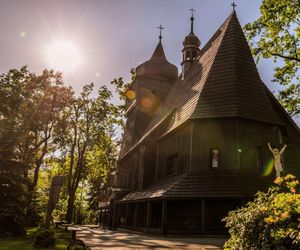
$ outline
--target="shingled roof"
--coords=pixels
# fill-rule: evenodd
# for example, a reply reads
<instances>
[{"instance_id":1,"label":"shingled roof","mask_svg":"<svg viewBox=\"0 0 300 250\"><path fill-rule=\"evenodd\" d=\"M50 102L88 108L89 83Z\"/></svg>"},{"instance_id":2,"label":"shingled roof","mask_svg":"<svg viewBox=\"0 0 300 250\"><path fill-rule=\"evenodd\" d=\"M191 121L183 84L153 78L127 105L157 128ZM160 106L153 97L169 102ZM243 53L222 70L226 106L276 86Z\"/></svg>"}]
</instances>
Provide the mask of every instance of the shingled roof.
<instances>
[{"instance_id":1,"label":"shingled roof","mask_svg":"<svg viewBox=\"0 0 300 250\"><path fill-rule=\"evenodd\" d=\"M258 191L266 191L272 183L272 176L267 180L259 176L251 176L225 173L215 172L211 173L195 172L185 174L165 179L141 191L131 192L121 199L122 202L149 199L161 199L184 198L182 199L191 198L215 198L244 197L252 197Z\"/></svg>"},{"instance_id":2,"label":"shingled roof","mask_svg":"<svg viewBox=\"0 0 300 250\"><path fill-rule=\"evenodd\" d=\"M127 153L142 141L151 133L172 113L175 118L164 134L169 132L188 120L193 119L232 117L239 117L274 124L283 124L283 123L272 108L271 100L259 75L248 44L240 24L234 11L226 20L202 49L199 57L187 73L184 80L177 80L174 84L169 94L161 105L161 107L148 126L144 134L137 143L127 150Z\"/></svg>"}]
</instances>

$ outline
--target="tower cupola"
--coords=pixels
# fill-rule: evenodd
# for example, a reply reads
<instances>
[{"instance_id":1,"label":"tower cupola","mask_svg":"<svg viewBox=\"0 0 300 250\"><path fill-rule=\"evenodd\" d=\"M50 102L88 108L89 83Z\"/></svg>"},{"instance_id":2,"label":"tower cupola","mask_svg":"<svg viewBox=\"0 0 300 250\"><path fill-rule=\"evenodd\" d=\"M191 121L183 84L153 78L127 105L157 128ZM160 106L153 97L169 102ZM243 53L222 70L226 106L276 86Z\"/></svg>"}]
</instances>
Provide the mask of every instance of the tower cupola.
<instances>
[{"instance_id":1,"label":"tower cupola","mask_svg":"<svg viewBox=\"0 0 300 250\"><path fill-rule=\"evenodd\" d=\"M192 12L190 20L191 20L191 29L190 33L186 36L183 42L184 47L182 51L183 57L181 65L182 65L182 76L184 77L192 64L198 56L200 52L199 46L200 48L201 43L199 39L194 33L194 17L193 12L195 11L193 8L189 10Z\"/></svg>"},{"instance_id":2,"label":"tower cupola","mask_svg":"<svg viewBox=\"0 0 300 250\"><path fill-rule=\"evenodd\" d=\"M169 81L171 82L175 81L178 77L178 71L177 67L169 62L168 61L165 55L162 43L162 34L161 32L163 28L162 26L157 27L160 29L159 42L153 54L150 59L136 68L136 72L137 76L142 76L147 77L156 78Z\"/></svg>"}]
</instances>

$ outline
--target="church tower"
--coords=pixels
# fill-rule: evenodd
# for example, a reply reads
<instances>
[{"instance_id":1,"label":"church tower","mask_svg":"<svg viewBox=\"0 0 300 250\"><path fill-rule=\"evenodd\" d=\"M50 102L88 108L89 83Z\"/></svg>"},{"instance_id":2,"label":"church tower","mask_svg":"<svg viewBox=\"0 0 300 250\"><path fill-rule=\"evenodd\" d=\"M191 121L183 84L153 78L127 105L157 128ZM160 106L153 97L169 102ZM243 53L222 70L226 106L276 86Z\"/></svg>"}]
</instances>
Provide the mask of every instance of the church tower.
<instances>
[{"instance_id":1,"label":"church tower","mask_svg":"<svg viewBox=\"0 0 300 250\"><path fill-rule=\"evenodd\" d=\"M189 34L185 38L183 42L184 49L183 47L182 53L183 57L181 65L182 65L182 77L183 79L190 68L193 63L199 55L200 54L200 50L199 48L201 43L199 39L194 33L193 29L194 23L194 19L193 12L196 11L192 8L190 10L192 14L190 19L191 21L191 30Z\"/></svg>"}]
</instances>

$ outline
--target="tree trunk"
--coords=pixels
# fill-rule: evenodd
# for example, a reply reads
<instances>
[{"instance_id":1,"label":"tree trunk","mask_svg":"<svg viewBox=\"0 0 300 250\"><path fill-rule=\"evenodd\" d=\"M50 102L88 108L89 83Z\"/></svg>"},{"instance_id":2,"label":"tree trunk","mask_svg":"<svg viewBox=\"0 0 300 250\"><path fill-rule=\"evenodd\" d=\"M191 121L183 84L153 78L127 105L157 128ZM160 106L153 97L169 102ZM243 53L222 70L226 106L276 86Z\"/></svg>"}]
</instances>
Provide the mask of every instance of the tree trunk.
<instances>
[{"instance_id":1,"label":"tree trunk","mask_svg":"<svg viewBox=\"0 0 300 250\"><path fill-rule=\"evenodd\" d=\"M69 224L70 223L72 222L73 213L74 209L75 195L76 189L72 188L69 192L68 205L67 207L66 220Z\"/></svg>"},{"instance_id":2,"label":"tree trunk","mask_svg":"<svg viewBox=\"0 0 300 250\"><path fill-rule=\"evenodd\" d=\"M75 196L79 183L81 179L81 174L83 166L83 157L84 156L80 155L78 161L76 165L74 180L73 181L70 189L69 190L69 195L67 211L66 215L66 219L68 222L69 224L72 220L72 217L74 209ZM84 154L85 148L85 147L84 147L83 152Z\"/></svg>"}]
</instances>

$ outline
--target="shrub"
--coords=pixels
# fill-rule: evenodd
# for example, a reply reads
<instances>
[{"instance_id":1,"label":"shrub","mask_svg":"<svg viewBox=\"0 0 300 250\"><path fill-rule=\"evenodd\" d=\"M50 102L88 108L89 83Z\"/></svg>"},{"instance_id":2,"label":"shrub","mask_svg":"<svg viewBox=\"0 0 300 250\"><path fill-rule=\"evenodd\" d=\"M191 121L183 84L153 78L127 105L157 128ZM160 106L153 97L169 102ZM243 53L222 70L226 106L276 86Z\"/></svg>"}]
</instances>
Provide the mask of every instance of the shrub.
<instances>
[{"instance_id":1,"label":"shrub","mask_svg":"<svg viewBox=\"0 0 300 250\"><path fill-rule=\"evenodd\" d=\"M277 178L274 182L278 186L269 188L268 193L258 192L254 201L250 202L244 207L230 212L227 217L222 220L226 222L226 227L229 228L230 238L225 244L225 249L238 250L246 249L257 250L287 250L300 249L300 195L297 191L298 181L293 175L288 175L282 178Z\"/></svg>"},{"instance_id":2,"label":"shrub","mask_svg":"<svg viewBox=\"0 0 300 250\"><path fill-rule=\"evenodd\" d=\"M34 247L49 247L55 245L55 240L54 233L52 230L40 229L33 234L32 242Z\"/></svg>"},{"instance_id":3,"label":"shrub","mask_svg":"<svg viewBox=\"0 0 300 250\"><path fill-rule=\"evenodd\" d=\"M21 236L26 235L26 232L22 223L18 222L14 216L0 216L0 236Z\"/></svg>"}]
</instances>

